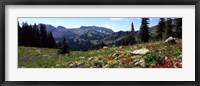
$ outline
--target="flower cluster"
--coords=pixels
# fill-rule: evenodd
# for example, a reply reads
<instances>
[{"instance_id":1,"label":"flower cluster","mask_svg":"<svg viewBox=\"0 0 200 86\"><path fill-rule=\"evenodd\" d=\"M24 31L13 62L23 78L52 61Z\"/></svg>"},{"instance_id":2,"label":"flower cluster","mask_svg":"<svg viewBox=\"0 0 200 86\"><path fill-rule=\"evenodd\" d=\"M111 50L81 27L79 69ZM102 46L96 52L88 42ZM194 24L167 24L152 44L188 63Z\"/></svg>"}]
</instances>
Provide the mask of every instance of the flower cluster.
<instances>
[{"instance_id":1,"label":"flower cluster","mask_svg":"<svg viewBox=\"0 0 200 86\"><path fill-rule=\"evenodd\" d=\"M158 64L154 66L150 66L153 68L182 68L182 64L180 60L175 60L169 59L171 60L163 59L162 62L162 64Z\"/></svg>"}]
</instances>

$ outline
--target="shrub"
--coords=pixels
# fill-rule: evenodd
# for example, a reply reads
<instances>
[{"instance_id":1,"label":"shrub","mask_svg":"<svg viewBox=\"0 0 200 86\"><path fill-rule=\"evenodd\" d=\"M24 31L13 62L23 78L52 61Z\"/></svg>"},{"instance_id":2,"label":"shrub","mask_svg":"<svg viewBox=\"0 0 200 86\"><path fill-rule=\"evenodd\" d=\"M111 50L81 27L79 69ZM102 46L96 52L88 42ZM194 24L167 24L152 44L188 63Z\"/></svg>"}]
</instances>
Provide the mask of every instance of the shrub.
<instances>
[{"instance_id":1,"label":"shrub","mask_svg":"<svg viewBox=\"0 0 200 86\"><path fill-rule=\"evenodd\" d=\"M66 39L64 38L60 47L58 51L59 54L69 54L70 52L68 48L68 46L66 42Z\"/></svg>"}]
</instances>

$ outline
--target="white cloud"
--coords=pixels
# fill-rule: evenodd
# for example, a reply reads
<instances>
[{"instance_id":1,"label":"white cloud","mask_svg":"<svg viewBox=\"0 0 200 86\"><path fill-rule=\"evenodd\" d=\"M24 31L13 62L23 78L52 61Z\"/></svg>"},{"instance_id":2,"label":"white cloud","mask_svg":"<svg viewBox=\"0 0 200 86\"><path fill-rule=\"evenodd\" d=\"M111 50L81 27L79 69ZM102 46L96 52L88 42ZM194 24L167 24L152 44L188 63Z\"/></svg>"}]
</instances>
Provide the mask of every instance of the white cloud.
<instances>
[{"instance_id":1,"label":"white cloud","mask_svg":"<svg viewBox=\"0 0 200 86\"><path fill-rule=\"evenodd\" d=\"M114 28L115 27L109 24L105 24L104 27L111 29L112 29Z\"/></svg>"},{"instance_id":2,"label":"white cloud","mask_svg":"<svg viewBox=\"0 0 200 86\"><path fill-rule=\"evenodd\" d=\"M123 20L126 18L110 18L110 20L120 20L118 21Z\"/></svg>"}]
</instances>

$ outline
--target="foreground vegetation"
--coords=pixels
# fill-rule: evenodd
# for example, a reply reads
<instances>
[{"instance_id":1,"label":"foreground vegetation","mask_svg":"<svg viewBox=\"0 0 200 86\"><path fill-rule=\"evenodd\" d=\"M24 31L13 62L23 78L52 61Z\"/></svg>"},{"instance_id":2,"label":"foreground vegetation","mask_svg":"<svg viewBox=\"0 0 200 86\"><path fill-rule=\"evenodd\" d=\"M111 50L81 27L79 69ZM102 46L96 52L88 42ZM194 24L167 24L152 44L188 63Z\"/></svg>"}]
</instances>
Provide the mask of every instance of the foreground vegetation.
<instances>
[{"instance_id":1,"label":"foreground vegetation","mask_svg":"<svg viewBox=\"0 0 200 86\"><path fill-rule=\"evenodd\" d=\"M18 67L21 68L182 68L182 42L181 40L177 40L177 44L172 45L164 43L164 41L151 42L142 44L139 44L127 46L114 47L110 48L96 50L92 50L84 52L78 51L71 51L69 55L67 54L62 55L57 53L58 51L57 49L43 48L30 47L26 47L20 46L18 50L19 50L18 57ZM149 50L149 52L144 54L137 54L131 53L135 50L139 50L137 49L144 49Z\"/></svg>"}]
</instances>

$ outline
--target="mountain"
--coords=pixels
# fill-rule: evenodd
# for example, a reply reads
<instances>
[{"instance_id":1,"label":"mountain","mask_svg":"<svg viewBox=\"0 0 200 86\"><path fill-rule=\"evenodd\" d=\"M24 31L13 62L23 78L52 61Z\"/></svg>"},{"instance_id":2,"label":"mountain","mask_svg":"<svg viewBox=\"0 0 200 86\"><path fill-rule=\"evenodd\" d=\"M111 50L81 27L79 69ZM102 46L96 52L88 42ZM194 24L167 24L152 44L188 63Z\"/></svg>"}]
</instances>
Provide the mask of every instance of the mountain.
<instances>
[{"instance_id":1,"label":"mountain","mask_svg":"<svg viewBox=\"0 0 200 86\"><path fill-rule=\"evenodd\" d=\"M66 31L64 30L68 29L63 26L58 26L57 29L61 31Z\"/></svg>"},{"instance_id":2,"label":"mountain","mask_svg":"<svg viewBox=\"0 0 200 86\"><path fill-rule=\"evenodd\" d=\"M83 30L93 30L97 31L101 33L107 34L108 35L114 33L114 31L110 29L104 27L90 26L81 26L80 29Z\"/></svg>"},{"instance_id":3,"label":"mountain","mask_svg":"<svg viewBox=\"0 0 200 86\"><path fill-rule=\"evenodd\" d=\"M108 46L114 46L112 45L118 46L123 45L124 40L126 40L126 38L130 33L130 31L123 31L115 32L112 30L108 28L95 26L82 26L78 28L67 28L63 26L61 26L55 27L49 24L46 24L45 23L47 32L52 32L53 36L57 42L61 42L63 40L64 36L67 40L70 50L81 51L82 51L99 48L102 41ZM156 31L157 25L154 26L149 28L149 30L151 38L155 36L156 35ZM139 32L137 31L135 31L135 39L138 40L139 40ZM38 27L40 27L40 24L38 24Z\"/></svg>"},{"instance_id":4,"label":"mountain","mask_svg":"<svg viewBox=\"0 0 200 86\"><path fill-rule=\"evenodd\" d=\"M106 45L112 46L114 43L117 47L117 45L122 45L124 40L125 40L125 39L130 33L130 31L118 31L120 32L116 32L112 34L111 34L103 39L103 41L104 41Z\"/></svg>"},{"instance_id":5,"label":"mountain","mask_svg":"<svg viewBox=\"0 0 200 86\"><path fill-rule=\"evenodd\" d=\"M100 40L107 36L107 34L101 33L97 31L93 30L89 30L84 34L80 35L80 38L82 38L86 40Z\"/></svg>"},{"instance_id":6,"label":"mountain","mask_svg":"<svg viewBox=\"0 0 200 86\"><path fill-rule=\"evenodd\" d=\"M55 27L49 24L45 24L46 28L47 33L48 32L52 32L52 34L55 39L60 38L64 37L63 36L63 32L60 30L59 30ZM38 23L38 28L40 29L41 22L39 25Z\"/></svg>"},{"instance_id":7,"label":"mountain","mask_svg":"<svg viewBox=\"0 0 200 86\"><path fill-rule=\"evenodd\" d=\"M69 48L72 50L79 50L84 51L93 49L97 49L101 47L100 46L99 43L100 45L101 41L103 38L109 36L106 34L102 33L95 30L88 30L86 31L80 35L80 34L73 37L69 38L68 39Z\"/></svg>"},{"instance_id":8,"label":"mountain","mask_svg":"<svg viewBox=\"0 0 200 86\"><path fill-rule=\"evenodd\" d=\"M82 26L79 28L67 28L63 26L61 26L55 27L49 24L45 24L46 28L47 33L48 32L52 32L53 36L55 39L57 43L62 41L64 37L66 38L68 43L69 47L70 50L83 51L93 49L99 48L99 46L101 42L102 39L115 32L111 30L111 29L103 27L93 26ZM38 23L38 28L40 29L41 22L39 25Z\"/></svg>"}]
</instances>

